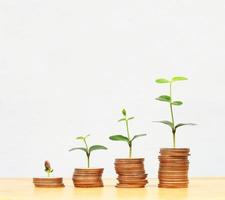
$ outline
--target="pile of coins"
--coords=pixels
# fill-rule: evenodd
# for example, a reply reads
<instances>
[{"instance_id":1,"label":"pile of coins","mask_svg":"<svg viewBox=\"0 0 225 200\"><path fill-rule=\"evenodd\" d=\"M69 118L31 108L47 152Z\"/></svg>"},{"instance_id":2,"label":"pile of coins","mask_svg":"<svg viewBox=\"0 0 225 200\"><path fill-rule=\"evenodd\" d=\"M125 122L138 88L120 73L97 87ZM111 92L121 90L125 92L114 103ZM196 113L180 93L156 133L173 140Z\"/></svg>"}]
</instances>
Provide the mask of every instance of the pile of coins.
<instances>
[{"instance_id":1,"label":"pile of coins","mask_svg":"<svg viewBox=\"0 0 225 200\"><path fill-rule=\"evenodd\" d=\"M103 187L102 174L104 169L102 168L86 168L82 169L76 168L74 171L73 178L73 182L75 187L89 188L94 187Z\"/></svg>"},{"instance_id":2,"label":"pile of coins","mask_svg":"<svg viewBox=\"0 0 225 200\"><path fill-rule=\"evenodd\" d=\"M160 162L159 171L158 173L159 183L158 187L163 188L187 188L189 183L188 178L189 161L188 160L190 149L186 148L163 148L161 149L160 150L160 156L158 157Z\"/></svg>"},{"instance_id":3,"label":"pile of coins","mask_svg":"<svg viewBox=\"0 0 225 200\"><path fill-rule=\"evenodd\" d=\"M64 187L63 180L63 178L33 178L33 182L35 186L35 187L50 188Z\"/></svg>"},{"instance_id":4,"label":"pile of coins","mask_svg":"<svg viewBox=\"0 0 225 200\"><path fill-rule=\"evenodd\" d=\"M146 178L147 178L147 174L145 173L144 164L144 159L142 158L138 158L134 159L116 159L114 165L115 163L115 168L117 175L118 173L118 177L117 179L119 183L116 186L116 187L121 188L143 188L148 182Z\"/></svg>"}]
</instances>

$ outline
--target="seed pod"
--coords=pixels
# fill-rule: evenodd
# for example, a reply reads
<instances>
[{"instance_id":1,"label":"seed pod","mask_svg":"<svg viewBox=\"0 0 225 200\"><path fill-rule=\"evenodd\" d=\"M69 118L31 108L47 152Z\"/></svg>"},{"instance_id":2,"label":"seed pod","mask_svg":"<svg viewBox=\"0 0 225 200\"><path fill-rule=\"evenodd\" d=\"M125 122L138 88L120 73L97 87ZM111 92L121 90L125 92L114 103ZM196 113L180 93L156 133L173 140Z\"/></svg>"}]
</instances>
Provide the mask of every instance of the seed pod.
<instances>
[{"instance_id":1,"label":"seed pod","mask_svg":"<svg viewBox=\"0 0 225 200\"><path fill-rule=\"evenodd\" d=\"M51 166L49 161L47 159L44 164L45 168L45 171L51 171Z\"/></svg>"},{"instance_id":2,"label":"seed pod","mask_svg":"<svg viewBox=\"0 0 225 200\"><path fill-rule=\"evenodd\" d=\"M125 117L126 115L126 110L124 109L123 108L122 113Z\"/></svg>"}]
</instances>

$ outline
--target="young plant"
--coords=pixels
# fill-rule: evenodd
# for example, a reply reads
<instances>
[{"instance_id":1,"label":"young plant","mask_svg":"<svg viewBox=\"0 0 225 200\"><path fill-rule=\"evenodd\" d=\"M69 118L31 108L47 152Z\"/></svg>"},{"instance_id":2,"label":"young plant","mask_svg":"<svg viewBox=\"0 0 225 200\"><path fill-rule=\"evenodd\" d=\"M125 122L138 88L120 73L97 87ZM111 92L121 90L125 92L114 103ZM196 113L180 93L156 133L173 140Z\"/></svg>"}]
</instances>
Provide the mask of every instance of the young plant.
<instances>
[{"instance_id":1,"label":"young plant","mask_svg":"<svg viewBox=\"0 0 225 200\"><path fill-rule=\"evenodd\" d=\"M126 128L127 136L121 135L114 135L109 137L109 139L113 140L114 141L122 141L127 143L129 147L129 158L133 157L132 156L132 144L135 139L139 137L146 136L146 134L142 134L134 135L132 138L131 136L129 128L129 121L135 118L133 117L128 117L127 114L126 110L124 109L123 108L122 113L123 117L117 121L120 122L125 122Z\"/></svg>"},{"instance_id":2,"label":"young plant","mask_svg":"<svg viewBox=\"0 0 225 200\"><path fill-rule=\"evenodd\" d=\"M49 161L45 161L44 165L45 167L45 172L46 172L48 177L50 177L50 175L53 171L53 169L52 169Z\"/></svg>"},{"instance_id":3,"label":"young plant","mask_svg":"<svg viewBox=\"0 0 225 200\"><path fill-rule=\"evenodd\" d=\"M183 102L179 100L175 100L174 102L172 95L172 84L178 81L180 81L189 80L185 77L177 76L179 77L174 77L170 80L169 80L162 78L156 80L155 82L159 84L168 84L169 86L169 95L162 95L157 98L156 99L156 100L168 103L169 104L171 119L171 121L164 120L162 121L155 121L164 124L170 127L172 131L173 139L173 148L176 148L176 134L177 128L187 125L197 125L193 123L181 123L175 124L174 114L173 110L173 106L179 106L183 104Z\"/></svg>"},{"instance_id":4,"label":"young plant","mask_svg":"<svg viewBox=\"0 0 225 200\"><path fill-rule=\"evenodd\" d=\"M84 147L79 147L71 148L69 151L79 150L84 151L87 157L87 168L90 168L90 158L91 152L95 151L96 150L106 150L108 149L104 146L100 145L94 145L90 147L88 145L86 139L91 135L88 135L84 136L80 136L75 139L80 140L84 143Z\"/></svg>"}]
</instances>

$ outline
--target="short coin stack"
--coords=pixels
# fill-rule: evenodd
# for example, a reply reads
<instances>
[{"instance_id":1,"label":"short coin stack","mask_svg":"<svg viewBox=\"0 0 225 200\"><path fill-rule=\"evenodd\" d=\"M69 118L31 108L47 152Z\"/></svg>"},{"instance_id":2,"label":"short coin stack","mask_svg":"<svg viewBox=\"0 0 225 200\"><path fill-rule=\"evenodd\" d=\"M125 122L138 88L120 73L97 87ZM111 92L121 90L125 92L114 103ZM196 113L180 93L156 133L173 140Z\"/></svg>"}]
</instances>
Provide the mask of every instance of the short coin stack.
<instances>
[{"instance_id":1,"label":"short coin stack","mask_svg":"<svg viewBox=\"0 0 225 200\"><path fill-rule=\"evenodd\" d=\"M159 185L157 185L161 188L187 188L188 186L188 175L189 163L188 158L190 150L187 148L163 148L161 149L160 150L160 154L159 159L160 163L158 175L159 181Z\"/></svg>"},{"instance_id":2,"label":"short coin stack","mask_svg":"<svg viewBox=\"0 0 225 200\"><path fill-rule=\"evenodd\" d=\"M64 187L63 180L63 178L33 178L33 182L35 186L35 187L50 188Z\"/></svg>"},{"instance_id":3,"label":"short coin stack","mask_svg":"<svg viewBox=\"0 0 225 200\"><path fill-rule=\"evenodd\" d=\"M118 178L116 179L120 182L116 185L116 187L121 188L143 188L148 182L146 178L147 178L147 174L145 174L144 163L144 159L142 158L135 158L133 159L116 159L115 162L115 168L117 175L118 173Z\"/></svg>"},{"instance_id":4,"label":"short coin stack","mask_svg":"<svg viewBox=\"0 0 225 200\"><path fill-rule=\"evenodd\" d=\"M91 188L92 187L103 187L103 183L102 178L103 168L83 168L85 169L76 168L74 171L73 178L73 182L75 187Z\"/></svg>"}]
</instances>

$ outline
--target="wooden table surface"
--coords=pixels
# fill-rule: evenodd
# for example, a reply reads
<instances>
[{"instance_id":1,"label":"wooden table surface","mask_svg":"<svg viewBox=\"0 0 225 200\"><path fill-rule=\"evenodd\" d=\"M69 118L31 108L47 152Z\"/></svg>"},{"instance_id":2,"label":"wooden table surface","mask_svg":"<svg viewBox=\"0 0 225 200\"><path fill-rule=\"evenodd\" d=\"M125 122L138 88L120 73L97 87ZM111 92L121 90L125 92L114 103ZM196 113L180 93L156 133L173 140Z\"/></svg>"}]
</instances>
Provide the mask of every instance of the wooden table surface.
<instances>
[{"instance_id":1,"label":"wooden table surface","mask_svg":"<svg viewBox=\"0 0 225 200\"><path fill-rule=\"evenodd\" d=\"M53 200L59 199L72 200L112 200L110 199L133 200L145 199L152 200L218 200L225 200L225 177L219 177L217 178L192 178L190 181L190 187L187 189L159 189L157 186L157 180L150 180L150 184L146 188L140 189L119 189L114 187L115 180L110 180L108 179L104 180L105 186L104 188L92 188L88 189L78 188L74 188L71 180L66 178L64 181L66 187L57 189L57 188L52 189L40 188L34 188L33 184L31 179L0 179L0 200L29 200L33 199L48 200Z\"/></svg>"}]
</instances>

